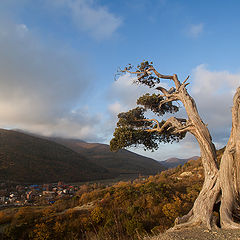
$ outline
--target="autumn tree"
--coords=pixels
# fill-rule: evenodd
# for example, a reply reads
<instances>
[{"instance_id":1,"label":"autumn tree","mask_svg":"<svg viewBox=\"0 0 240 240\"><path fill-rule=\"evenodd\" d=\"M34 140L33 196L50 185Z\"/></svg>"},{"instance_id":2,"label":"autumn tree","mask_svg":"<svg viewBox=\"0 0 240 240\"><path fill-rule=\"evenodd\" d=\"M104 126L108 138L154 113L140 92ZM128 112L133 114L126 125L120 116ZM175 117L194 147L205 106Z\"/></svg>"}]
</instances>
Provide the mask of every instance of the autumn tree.
<instances>
[{"instance_id":1,"label":"autumn tree","mask_svg":"<svg viewBox=\"0 0 240 240\"><path fill-rule=\"evenodd\" d=\"M211 229L216 223L213 217L213 211L215 204L220 204L220 223L222 228L240 228L237 222L240 216L239 212L240 170L240 88L238 88L233 99L232 116L232 126L231 135L221 160L220 166L218 165L216 155L216 150L207 126L202 120L198 112L196 104L194 100L189 94L187 90L188 78L181 82L176 74L170 75L163 75L156 70L152 63L145 61L135 68L129 64L125 69L120 71L122 74L129 73L136 76L135 83L145 85L157 92L153 94L147 93L139 98L137 102L138 107L118 115L119 120L110 144L111 150L116 150L130 146L143 145L146 150L155 150L161 142L167 143L182 140L188 131L195 137L199 144L201 155L202 164L204 168L205 179L201 190L192 208L188 214L175 220L175 228L189 227L199 225L204 225ZM167 113L175 113L179 111L180 104L186 109L187 119L172 117L165 121L160 118ZM166 80L172 88L167 89L159 85L162 79ZM147 118L152 112L153 118Z\"/></svg>"}]
</instances>

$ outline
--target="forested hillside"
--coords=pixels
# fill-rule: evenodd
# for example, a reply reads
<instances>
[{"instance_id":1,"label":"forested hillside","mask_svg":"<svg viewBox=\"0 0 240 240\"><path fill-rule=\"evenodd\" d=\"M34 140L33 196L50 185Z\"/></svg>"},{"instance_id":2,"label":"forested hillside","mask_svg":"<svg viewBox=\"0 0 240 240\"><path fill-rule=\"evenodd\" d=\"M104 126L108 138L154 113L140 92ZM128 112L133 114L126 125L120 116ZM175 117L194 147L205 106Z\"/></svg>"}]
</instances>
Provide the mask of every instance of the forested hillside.
<instances>
[{"instance_id":1,"label":"forested hillside","mask_svg":"<svg viewBox=\"0 0 240 240\"><path fill-rule=\"evenodd\" d=\"M25 133L18 130L17 131L0 129L0 181L9 181L19 183L45 183L56 182L60 180L66 182L71 182L90 181L98 179L107 179L116 177L122 174L155 174L160 172L165 169L160 163L152 159L130 152L126 150L122 150L116 153L110 152L108 145L98 143L94 144L88 143L78 140L55 138L46 138L29 133Z\"/></svg>"},{"instance_id":2,"label":"forested hillside","mask_svg":"<svg viewBox=\"0 0 240 240\"><path fill-rule=\"evenodd\" d=\"M68 182L85 181L97 179L110 178L114 176L106 169L91 162L87 158L72 150L54 142L44 139L39 138L15 131L0 129L0 180L4 182L6 181L10 181L18 183L42 183L62 181Z\"/></svg>"},{"instance_id":3,"label":"forested hillside","mask_svg":"<svg viewBox=\"0 0 240 240\"><path fill-rule=\"evenodd\" d=\"M91 162L107 169L112 172L119 174L156 174L166 169L161 163L153 159L146 157L140 155L129 151L124 149L117 151L119 152L114 152L110 151L110 147L106 144L94 143L89 143L79 140L75 139L57 138L49 138L49 139L61 144L75 151L88 158Z\"/></svg>"}]
</instances>

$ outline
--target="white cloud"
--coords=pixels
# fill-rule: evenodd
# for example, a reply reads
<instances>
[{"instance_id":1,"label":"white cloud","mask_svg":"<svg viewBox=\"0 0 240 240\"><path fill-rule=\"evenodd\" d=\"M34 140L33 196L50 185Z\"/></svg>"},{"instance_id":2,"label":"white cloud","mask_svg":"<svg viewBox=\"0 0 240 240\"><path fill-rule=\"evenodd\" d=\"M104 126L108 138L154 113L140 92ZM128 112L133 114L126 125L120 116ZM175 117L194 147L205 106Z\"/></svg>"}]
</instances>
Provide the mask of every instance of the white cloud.
<instances>
[{"instance_id":1,"label":"white cloud","mask_svg":"<svg viewBox=\"0 0 240 240\"><path fill-rule=\"evenodd\" d=\"M118 101L116 102L115 102L109 105L108 108L108 109L110 112L111 113L115 115L116 115L121 112L125 110L123 106L124 105L121 105Z\"/></svg>"},{"instance_id":2,"label":"white cloud","mask_svg":"<svg viewBox=\"0 0 240 240\"><path fill-rule=\"evenodd\" d=\"M198 66L193 70L193 72L194 84L191 90L195 93L199 93L204 90L207 94L214 95L214 96L219 95L223 93L227 93L227 94L231 93L233 95L235 92L235 90L239 84L239 82L240 74L233 74L227 71L212 71L208 70L206 65L202 64Z\"/></svg>"},{"instance_id":3,"label":"white cloud","mask_svg":"<svg viewBox=\"0 0 240 240\"><path fill-rule=\"evenodd\" d=\"M27 130L37 133L48 136L58 136L63 137L76 138L92 142L100 142L104 140L100 135L101 130L102 118L101 114L93 114L89 112L86 108L82 107L70 113L68 113L58 118L56 118L54 122L48 121L41 124L36 124L28 126Z\"/></svg>"},{"instance_id":4,"label":"white cloud","mask_svg":"<svg viewBox=\"0 0 240 240\"><path fill-rule=\"evenodd\" d=\"M223 146L228 138L230 133L231 123L231 114L232 100L236 89L240 84L240 74L233 74L227 71L211 71L207 69L205 65L200 65L193 70L193 77L194 81L191 89L191 93L195 100L198 106L200 114L205 122L207 123L210 130L212 134L214 140L218 146Z\"/></svg>"},{"instance_id":5,"label":"white cloud","mask_svg":"<svg viewBox=\"0 0 240 240\"><path fill-rule=\"evenodd\" d=\"M188 35L194 38L196 38L200 36L202 34L204 27L203 23L199 23L201 24L194 24L190 25L189 29L188 30Z\"/></svg>"},{"instance_id":6,"label":"white cloud","mask_svg":"<svg viewBox=\"0 0 240 240\"><path fill-rule=\"evenodd\" d=\"M54 0L55 5L63 7L69 9L71 12L67 11L71 16L76 26L81 30L88 32L97 39L105 39L111 37L115 31L119 28L122 23L122 19L116 16L108 10L106 6L101 6L97 4L94 0Z\"/></svg>"},{"instance_id":7,"label":"white cloud","mask_svg":"<svg viewBox=\"0 0 240 240\"><path fill-rule=\"evenodd\" d=\"M17 33L18 33L20 37L24 37L27 32L29 31L28 27L24 24L17 24L16 27Z\"/></svg>"},{"instance_id":8,"label":"white cloud","mask_svg":"<svg viewBox=\"0 0 240 240\"><path fill-rule=\"evenodd\" d=\"M49 43L43 43L23 24L15 24L6 20L0 22L0 32L5 34L0 34L0 50L1 48L0 60L0 127L18 128L35 132L47 135L57 135L81 138L87 140L93 140L97 138L95 122L101 122L101 117L97 114L90 114L87 108L81 107L83 99L86 104L89 95L88 91L93 78L92 68L88 70L86 58L82 58L69 49L61 50Z\"/></svg>"},{"instance_id":9,"label":"white cloud","mask_svg":"<svg viewBox=\"0 0 240 240\"><path fill-rule=\"evenodd\" d=\"M181 142L170 144L169 143L163 144L163 143L159 145L159 149L153 152L149 151L145 151L141 148L134 148L130 149L137 153L160 161L166 160L166 159L175 157L184 159L189 158L193 156L200 156L200 152L198 144L196 140L192 135L188 134L187 134L184 140L179 141Z\"/></svg>"},{"instance_id":10,"label":"white cloud","mask_svg":"<svg viewBox=\"0 0 240 240\"><path fill-rule=\"evenodd\" d=\"M136 101L139 97L148 92L151 94L152 93L158 93L153 89L149 89L149 87L141 85L134 84L135 77L132 76L128 73L119 77L119 79L113 83L109 94L109 98L113 101L118 101L118 103L124 107L121 109L127 111L128 109L133 108L136 106ZM167 83L161 83L160 86L167 87Z\"/></svg>"}]
</instances>

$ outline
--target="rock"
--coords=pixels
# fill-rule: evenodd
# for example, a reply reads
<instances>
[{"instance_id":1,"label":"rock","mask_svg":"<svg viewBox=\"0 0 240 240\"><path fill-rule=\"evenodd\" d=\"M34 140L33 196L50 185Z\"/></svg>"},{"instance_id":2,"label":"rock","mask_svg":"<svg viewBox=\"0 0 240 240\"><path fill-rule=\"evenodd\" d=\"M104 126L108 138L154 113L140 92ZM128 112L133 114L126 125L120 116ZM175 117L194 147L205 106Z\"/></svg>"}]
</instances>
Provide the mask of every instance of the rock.
<instances>
[{"instance_id":1,"label":"rock","mask_svg":"<svg viewBox=\"0 0 240 240\"><path fill-rule=\"evenodd\" d=\"M182 177L192 176L193 175L192 172L184 172L179 175Z\"/></svg>"}]
</instances>

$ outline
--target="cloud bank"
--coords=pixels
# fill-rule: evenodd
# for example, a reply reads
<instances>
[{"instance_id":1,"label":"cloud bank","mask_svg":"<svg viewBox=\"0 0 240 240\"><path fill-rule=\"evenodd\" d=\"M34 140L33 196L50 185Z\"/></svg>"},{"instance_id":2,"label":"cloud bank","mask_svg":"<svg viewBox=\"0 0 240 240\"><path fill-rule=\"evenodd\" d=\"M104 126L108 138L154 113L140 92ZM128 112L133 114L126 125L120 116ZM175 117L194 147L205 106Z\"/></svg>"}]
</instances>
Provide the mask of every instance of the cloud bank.
<instances>
[{"instance_id":1,"label":"cloud bank","mask_svg":"<svg viewBox=\"0 0 240 240\"><path fill-rule=\"evenodd\" d=\"M45 44L38 39L25 24L15 24L6 20L0 23L0 47L1 51L0 58L0 123L1 127L12 128L19 128L28 130L43 134L52 135L62 135L72 137L79 137L87 140L96 139L93 123L97 118L100 122L100 115L96 114L91 115L85 105L81 104L84 99L86 104L87 93L93 79L93 75L86 65L86 60L75 54L69 49L61 50L50 44Z\"/></svg>"},{"instance_id":2,"label":"cloud bank","mask_svg":"<svg viewBox=\"0 0 240 240\"><path fill-rule=\"evenodd\" d=\"M194 81L192 85L191 92L197 103L200 114L204 121L208 126L212 134L213 138L217 145L222 146L225 144L230 134L232 116L231 115L232 100L236 89L240 84L240 74L233 74L227 71L209 71L205 65L200 65L193 70L193 77Z\"/></svg>"}]
</instances>

